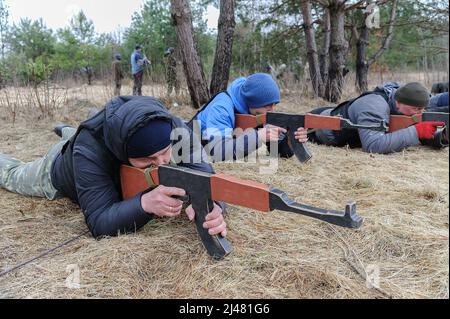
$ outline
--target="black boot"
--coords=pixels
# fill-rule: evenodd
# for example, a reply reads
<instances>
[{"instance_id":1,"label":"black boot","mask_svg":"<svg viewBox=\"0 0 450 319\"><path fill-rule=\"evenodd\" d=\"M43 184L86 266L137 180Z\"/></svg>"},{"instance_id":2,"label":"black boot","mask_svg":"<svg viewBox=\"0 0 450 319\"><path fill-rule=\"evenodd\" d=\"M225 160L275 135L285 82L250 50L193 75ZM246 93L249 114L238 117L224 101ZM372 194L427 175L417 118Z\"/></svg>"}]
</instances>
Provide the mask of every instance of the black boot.
<instances>
[{"instance_id":1,"label":"black boot","mask_svg":"<svg viewBox=\"0 0 450 319\"><path fill-rule=\"evenodd\" d=\"M66 127L71 127L70 125L66 124L60 124L56 126L55 126L53 130L53 132L57 135L62 138L62 130Z\"/></svg>"},{"instance_id":2,"label":"black boot","mask_svg":"<svg viewBox=\"0 0 450 319\"><path fill-rule=\"evenodd\" d=\"M98 113L101 111L97 108L95 107L91 107L93 108L90 108L88 112L88 116L87 119L89 119L93 117Z\"/></svg>"}]
</instances>

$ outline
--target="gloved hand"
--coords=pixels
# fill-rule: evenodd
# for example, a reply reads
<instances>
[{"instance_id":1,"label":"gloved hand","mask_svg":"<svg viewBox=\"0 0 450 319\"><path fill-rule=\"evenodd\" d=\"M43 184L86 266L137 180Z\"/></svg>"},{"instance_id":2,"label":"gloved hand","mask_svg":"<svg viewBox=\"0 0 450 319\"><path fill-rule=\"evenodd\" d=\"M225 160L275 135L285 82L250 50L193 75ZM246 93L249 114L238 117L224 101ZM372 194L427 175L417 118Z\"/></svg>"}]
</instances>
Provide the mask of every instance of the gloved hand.
<instances>
[{"instance_id":1,"label":"gloved hand","mask_svg":"<svg viewBox=\"0 0 450 319\"><path fill-rule=\"evenodd\" d=\"M419 138L421 140L426 140L433 139L434 135L437 130L437 127L442 126L446 125L445 124L444 122L434 122L422 121L415 125L416 130Z\"/></svg>"},{"instance_id":2,"label":"gloved hand","mask_svg":"<svg viewBox=\"0 0 450 319\"><path fill-rule=\"evenodd\" d=\"M442 149L450 146L447 138L447 134L446 132L447 128L439 128L434 135L433 139L425 140L421 140L421 144L424 145L429 146L435 149Z\"/></svg>"}]
</instances>

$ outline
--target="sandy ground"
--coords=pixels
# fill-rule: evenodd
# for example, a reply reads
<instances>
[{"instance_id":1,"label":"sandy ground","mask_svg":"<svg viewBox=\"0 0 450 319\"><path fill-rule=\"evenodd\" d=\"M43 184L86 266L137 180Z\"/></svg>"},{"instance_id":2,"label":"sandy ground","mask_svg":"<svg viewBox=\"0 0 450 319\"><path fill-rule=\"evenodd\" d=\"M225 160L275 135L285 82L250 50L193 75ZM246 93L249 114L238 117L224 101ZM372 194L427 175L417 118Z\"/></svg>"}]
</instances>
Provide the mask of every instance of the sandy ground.
<instances>
[{"instance_id":1,"label":"sandy ground","mask_svg":"<svg viewBox=\"0 0 450 319\"><path fill-rule=\"evenodd\" d=\"M210 259L199 241L194 225L184 216L171 220L154 220L135 234L97 241L87 235L47 256L0 278L0 298L308 298L448 298L449 276L449 150L437 151L422 147L409 149L393 155L370 155L362 151L310 145L314 157L309 164L300 164L295 158L280 161L276 174L260 174L261 165L222 163L215 166L216 171L251 180L271 184L286 191L292 198L302 203L330 209L342 209L349 200L356 200L359 214L365 218L364 226L358 230L347 230L301 216L277 211L266 214L231 206L226 217L229 227L229 238L235 250L225 260L217 262ZM51 202L43 199L23 197L0 189L0 272L88 230L79 207L66 199ZM54 124L63 121L76 125L84 118L92 106L101 107L108 98L110 90L101 86L70 89L63 107L56 110L54 119L40 118L37 110L18 108L14 126L11 121L11 108L2 103L0 107L0 152L10 154L25 161L39 158L59 138L50 131ZM304 97L294 91L284 91L280 110L302 112L327 103ZM171 111L185 119L196 112L180 101ZM161 92L145 87L144 93ZM80 288L74 285L79 274Z\"/></svg>"}]
</instances>

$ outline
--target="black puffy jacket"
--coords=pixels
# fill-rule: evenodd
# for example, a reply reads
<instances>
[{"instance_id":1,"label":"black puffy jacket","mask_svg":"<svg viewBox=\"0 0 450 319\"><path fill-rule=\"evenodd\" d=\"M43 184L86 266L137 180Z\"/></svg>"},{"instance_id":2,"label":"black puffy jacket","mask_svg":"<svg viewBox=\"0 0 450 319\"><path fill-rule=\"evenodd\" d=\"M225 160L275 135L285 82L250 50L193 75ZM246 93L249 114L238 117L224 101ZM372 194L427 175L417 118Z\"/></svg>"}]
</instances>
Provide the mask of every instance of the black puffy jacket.
<instances>
[{"instance_id":1,"label":"black puffy jacket","mask_svg":"<svg viewBox=\"0 0 450 319\"><path fill-rule=\"evenodd\" d=\"M160 101L150 97L121 96L114 99L107 104L104 109L92 118L82 123L75 134L65 145L53 164L51 175L53 186L59 191L80 205L85 217L86 222L93 236L114 236L120 233L126 233L135 231L145 225L153 217L142 209L140 202L141 193L129 200L122 200L119 171L120 164L129 164L126 149L126 145L129 138L136 130L155 118L167 119L172 122L173 128L188 128L181 120L171 115ZM203 162L198 164L181 163L178 165L212 173L214 169L208 164ZM191 151L195 143L190 142Z\"/></svg>"}]
</instances>

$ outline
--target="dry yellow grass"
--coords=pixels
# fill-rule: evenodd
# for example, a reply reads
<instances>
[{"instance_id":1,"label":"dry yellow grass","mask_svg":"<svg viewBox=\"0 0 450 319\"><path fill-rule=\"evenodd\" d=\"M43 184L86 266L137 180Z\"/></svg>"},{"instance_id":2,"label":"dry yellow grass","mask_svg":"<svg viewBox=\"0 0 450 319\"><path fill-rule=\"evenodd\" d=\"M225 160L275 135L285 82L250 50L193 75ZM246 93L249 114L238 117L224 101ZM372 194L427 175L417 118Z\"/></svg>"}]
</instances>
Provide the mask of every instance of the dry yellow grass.
<instances>
[{"instance_id":1,"label":"dry yellow grass","mask_svg":"<svg viewBox=\"0 0 450 319\"><path fill-rule=\"evenodd\" d=\"M280 161L277 175L259 175L259 166L225 163L214 165L217 171L244 178L276 185L300 202L325 208L342 209L349 199L358 202L358 211L366 220L360 230L346 230L300 216L276 211L267 215L231 206L228 211L229 237L234 247L233 253L223 261L217 262L210 259L198 239L195 228L184 216L173 220L154 220L135 234L97 241L87 236L0 279L0 298L306 298L448 298L449 242L448 220L449 194L449 150L436 151L425 148L412 148L393 155L370 155L360 151L310 145L315 158L305 166L293 159ZM65 199L53 202L23 197L0 189L0 271L12 266L87 230L79 207ZM27 161L41 156L58 139L50 130L56 121L67 121L75 125L84 118L91 106L101 107L109 97L108 89L102 86L69 89L67 105L62 108L54 120L31 121L24 109L13 127L4 107L0 106L3 116L0 120L0 151ZM301 112L326 103L305 97L294 91L285 91L280 110ZM77 265L80 270L80 289L70 289L66 287L68 265ZM183 105L172 108L173 113L187 118L196 112L185 104L189 101L185 96ZM368 288L364 276L373 274L370 269L379 270L379 289ZM152 90L146 86L143 93L152 94ZM154 89L156 96L164 90Z\"/></svg>"}]
</instances>

